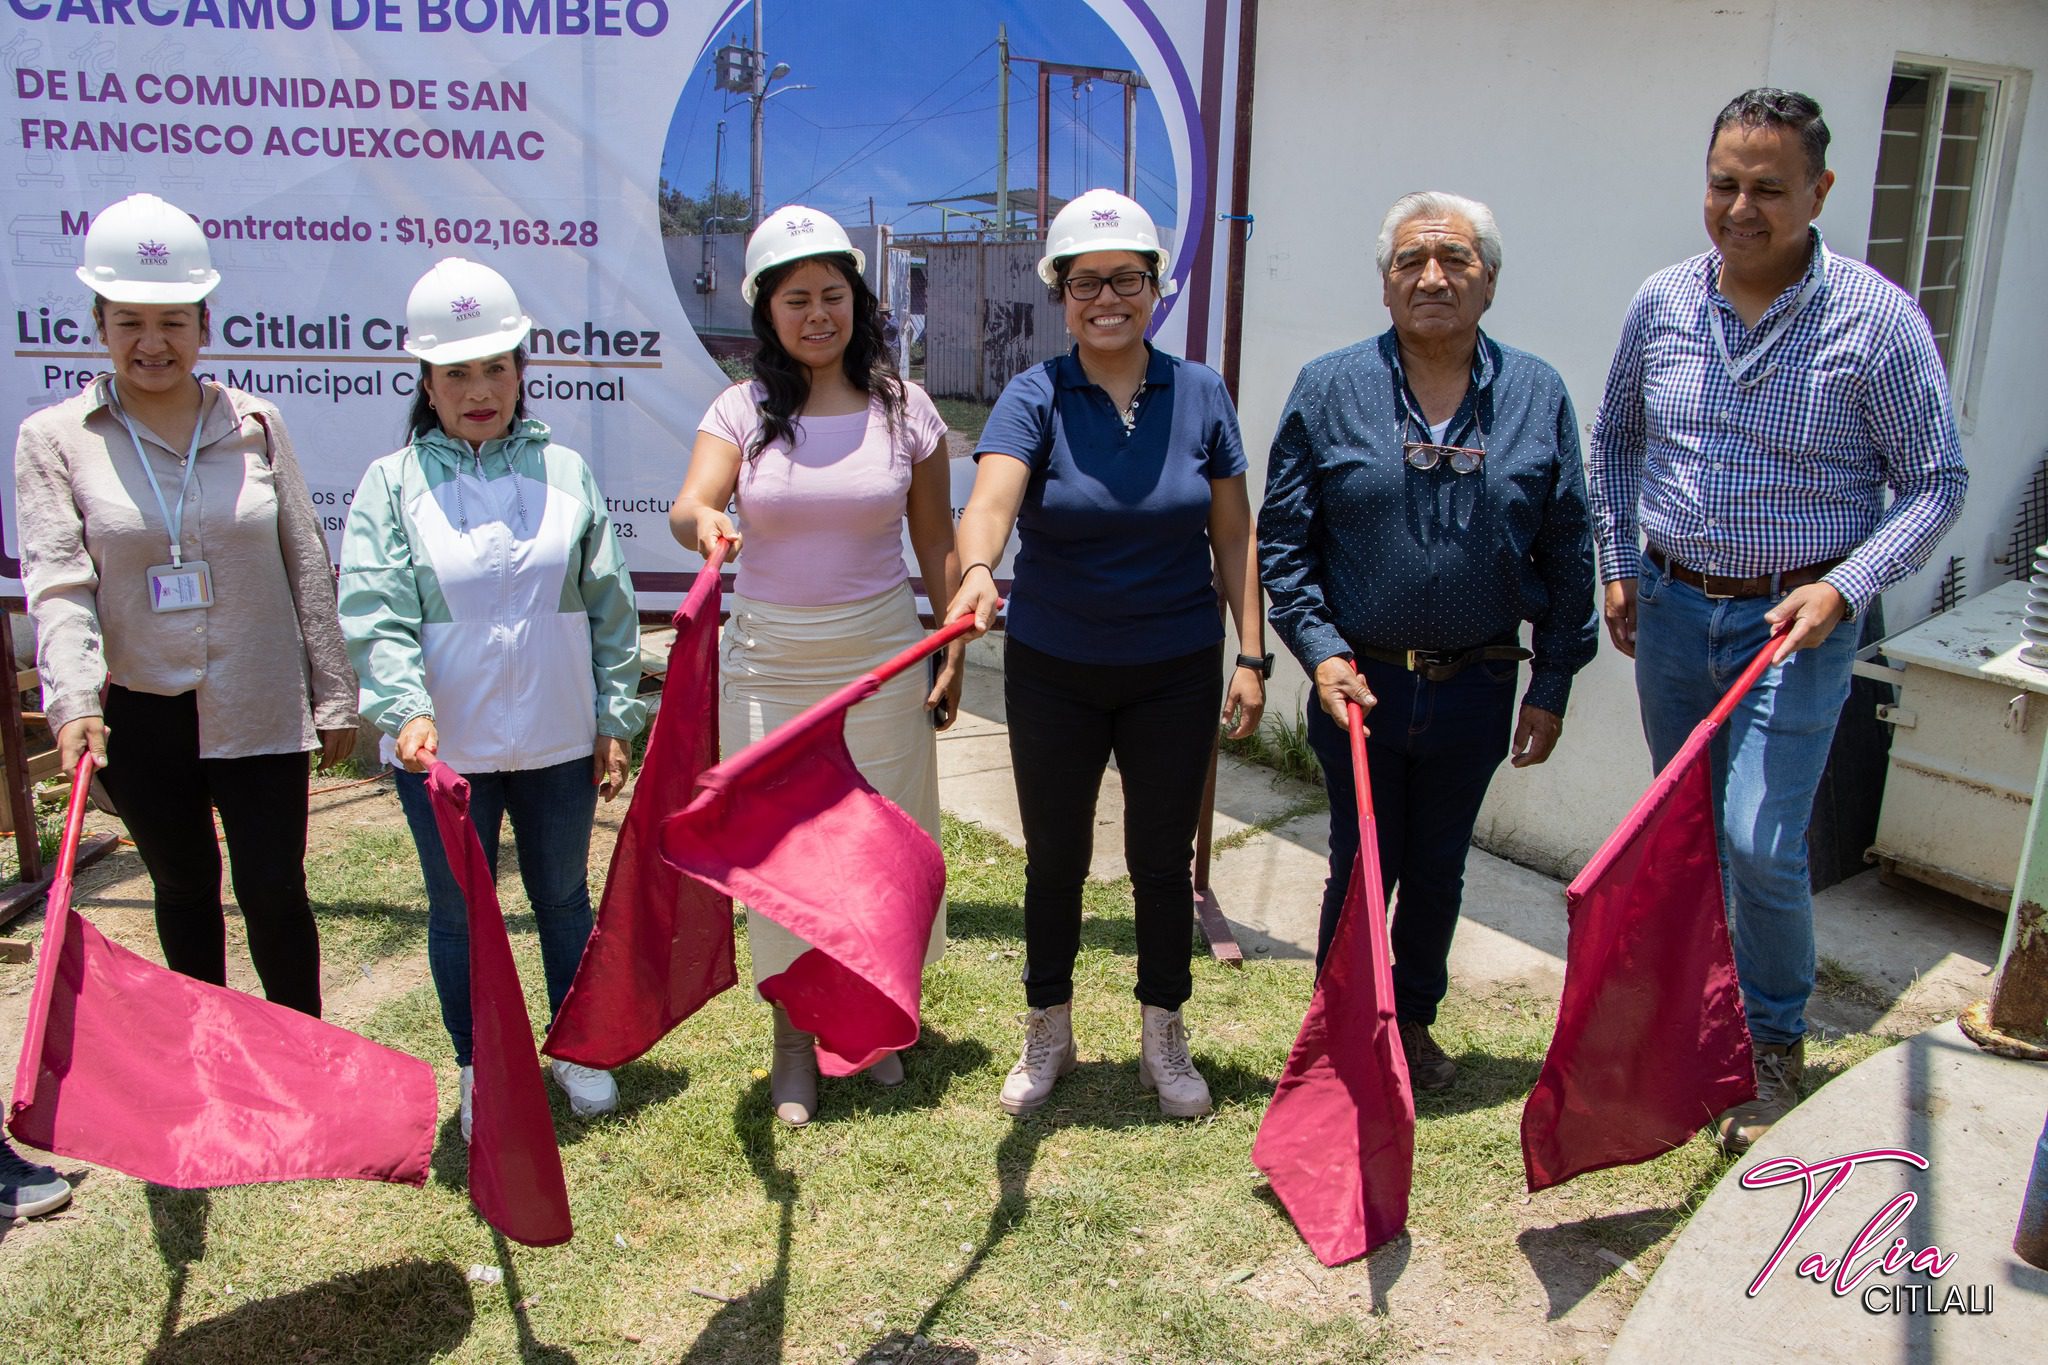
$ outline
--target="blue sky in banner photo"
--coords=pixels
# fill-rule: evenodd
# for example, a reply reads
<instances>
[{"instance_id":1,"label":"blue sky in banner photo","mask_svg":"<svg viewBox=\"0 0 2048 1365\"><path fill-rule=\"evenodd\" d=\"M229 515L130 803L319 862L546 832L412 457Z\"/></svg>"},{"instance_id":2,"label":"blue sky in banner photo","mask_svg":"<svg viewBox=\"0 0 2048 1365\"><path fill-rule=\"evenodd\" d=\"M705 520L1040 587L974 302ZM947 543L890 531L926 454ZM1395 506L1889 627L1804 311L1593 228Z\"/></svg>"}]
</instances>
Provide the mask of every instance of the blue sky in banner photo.
<instances>
[{"instance_id":1,"label":"blue sky in banner photo","mask_svg":"<svg viewBox=\"0 0 2048 1365\"><path fill-rule=\"evenodd\" d=\"M765 8L763 47L770 67L785 61L792 70L770 88L810 85L770 97L765 113L764 196L768 207L799 201L853 224L866 222L870 195L877 219L905 232L940 230L941 214L910 202L994 190L997 158L998 25L1007 25L1011 52L1009 182L1014 190L1034 187L1037 173L1036 68L1017 57L1119 69L1137 66L1130 52L1086 0L770 0ZM717 123L727 121L720 184L745 196L748 190L749 106L743 98L716 89L711 57L726 41L751 42L753 10L743 5L713 39L679 97L663 152L661 174L675 187L700 197L713 178ZM1063 198L1091 186L1121 184L1122 87L1098 81L1075 91L1069 78L1055 75L1050 86L1050 190ZM1155 91L1140 90L1137 105L1137 197L1163 226L1174 220L1174 167Z\"/></svg>"}]
</instances>

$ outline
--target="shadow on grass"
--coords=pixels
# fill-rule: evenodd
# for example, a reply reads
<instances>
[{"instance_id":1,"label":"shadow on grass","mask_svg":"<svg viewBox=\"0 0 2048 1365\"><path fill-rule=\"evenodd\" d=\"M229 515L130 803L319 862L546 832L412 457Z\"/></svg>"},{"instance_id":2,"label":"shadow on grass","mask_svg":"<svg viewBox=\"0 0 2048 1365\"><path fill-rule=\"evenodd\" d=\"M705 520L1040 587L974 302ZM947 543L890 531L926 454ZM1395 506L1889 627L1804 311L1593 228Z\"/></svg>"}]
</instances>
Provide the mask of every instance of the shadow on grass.
<instances>
[{"instance_id":1,"label":"shadow on grass","mask_svg":"<svg viewBox=\"0 0 2048 1365\"><path fill-rule=\"evenodd\" d=\"M147 1184L145 1195L153 1235L162 1258L171 1276L157 1337L160 1346L171 1341L180 1321L190 1265L204 1256L211 1194L205 1189L187 1190Z\"/></svg>"},{"instance_id":2,"label":"shadow on grass","mask_svg":"<svg viewBox=\"0 0 2048 1365\"><path fill-rule=\"evenodd\" d=\"M1062 1129L1079 1127L1114 1129L1185 1122L1160 1117L1155 1098L1136 1084L1136 1062L1084 1061L1059 1082L1045 1108L1015 1120L995 1151L999 1193L980 1241L962 1267L923 1312L912 1335L928 1336L939 1317L976 1275L1005 1237L1029 1215L1028 1183L1040 1148L1046 1139ZM1205 1057L1199 1065L1216 1101L1227 1104L1270 1093L1270 1077ZM872 1344L860 1359L875 1359L894 1339L894 1334ZM945 1360L976 1359L972 1354L938 1357Z\"/></svg>"},{"instance_id":3,"label":"shadow on grass","mask_svg":"<svg viewBox=\"0 0 2048 1365\"><path fill-rule=\"evenodd\" d=\"M767 1079L755 1081L735 1100L733 1132L768 1200L777 1207L776 1265L767 1279L717 1310L683 1358L684 1365L737 1361L770 1362L782 1360L795 1214L801 1188L795 1170L779 1162L778 1136L785 1130L773 1116ZM949 1088L955 1077L981 1069L989 1059L988 1047L975 1040L954 1040L928 1027L917 1045L904 1054L906 1080L899 1088L881 1088L861 1077L820 1079L820 1108L812 1126L825 1125L853 1110L882 1113L926 1107ZM965 1365L976 1356L937 1356L948 1365Z\"/></svg>"},{"instance_id":4,"label":"shadow on grass","mask_svg":"<svg viewBox=\"0 0 2048 1365\"><path fill-rule=\"evenodd\" d=\"M1024 941L1024 913L1020 902L993 902L949 899L947 906L947 930L951 951L974 951L973 946L984 942L995 947L1021 949ZM1137 956L1134 911L1130 908L1128 882L1123 880L1112 883L1087 883L1079 944L1082 949L1105 949L1125 957ZM1106 907L1104 902L1120 895L1124 903L1120 909Z\"/></svg>"},{"instance_id":5,"label":"shadow on grass","mask_svg":"<svg viewBox=\"0 0 2048 1365\"><path fill-rule=\"evenodd\" d=\"M528 1315L529 1301L521 1287L517 1269L508 1240L494 1230L492 1236L495 1253L503 1273L502 1284L507 1304L513 1316L522 1365L574 1365L576 1356L567 1349L540 1342L534 1332Z\"/></svg>"},{"instance_id":6,"label":"shadow on grass","mask_svg":"<svg viewBox=\"0 0 2048 1365\"><path fill-rule=\"evenodd\" d=\"M1440 1091L1418 1091L1414 1095L1418 1126L1430 1119L1492 1108L1510 1102L1519 1103L1528 1097L1541 1070L1541 1058L1496 1055L1479 1049L1450 1046L1444 1049L1459 1066L1451 1087Z\"/></svg>"},{"instance_id":7,"label":"shadow on grass","mask_svg":"<svg viewBox=\"0 0 2048 1365\"><path fill-rule=\"evenodd\" d=\"M468 1335L475 1313L464 1278L450 1264L413 1259L354 1273L340 1275L296 1291L244 1305L194 1325L163 1340L144 1358L151 1365L220 1365L225 1362L289 1359L335 1359L371 1365L404 1365L436 1359L455 1349Z\"/></svg>"},{"instance_id":8,"label":"shadow on grass","mask_svg":"<svg viewBox=\"0 0 2048 1365\"><path fill-rule=\"evenodd\" d=\"M1549 1296L1547 1320L1554 1321L1566 1315L1622 1267L1600 1254L1604 1250L1620 1260L1631 1261L1662 1239L1688 1215L1683 1205L1593 1217L1543 1228L1527 1228L1517 1235L1517 1244Z\"/></svg>"},{"instance_id":9,"label":"shadow on grass","mask_svg":"<svg viewBox=\"0 0 2048 1365\"><path fill-rule=\"evenodd\" d=\"M621 1113L656 1104L685 1090L690 1077L687 1067L653 1064L642 1060L614 1071L620 1094L620 1110L586 1119L575 1117L559 1087L543 1077L559 1149L576 1147L603 1124L615 1121ZM433 1179L444 1188L454 1191L467 1190L468 1148L460 1133L459 1110L454 1110L439 1124L431 1160Z\"/></svg>"}]
</instances>

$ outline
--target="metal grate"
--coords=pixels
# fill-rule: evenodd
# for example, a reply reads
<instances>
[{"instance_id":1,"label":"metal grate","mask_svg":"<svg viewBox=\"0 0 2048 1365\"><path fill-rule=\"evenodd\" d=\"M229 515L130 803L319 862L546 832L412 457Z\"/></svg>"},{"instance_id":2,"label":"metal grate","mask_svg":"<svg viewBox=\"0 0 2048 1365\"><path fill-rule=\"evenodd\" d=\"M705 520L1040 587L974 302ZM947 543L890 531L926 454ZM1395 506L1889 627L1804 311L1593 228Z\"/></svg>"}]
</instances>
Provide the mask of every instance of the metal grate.
<instances>
[{"instance_id":1,"label":"metal grate","mask_svg":"<svg viewBox=\"0 0 2048 1365\"><path fill-rule=\"evenodd\" d=\"M1939 580L1933 611L1937 614L1948 611L1968 597L1966 560L1958 556L1951 556Z\"/></svg>"},{"instance_id":2,"label":"metal grate","mask_svg":"<svg viewBox=\"0 0 2048 1365\"><path fill-rule=\"evenodd\" d=\"M2003 559L2012 581L2027 581L2031 576L2035 548L2048 541L2048 456L2037 465L2017 508L2007 556Z\"/></svg>"}]
</instances>

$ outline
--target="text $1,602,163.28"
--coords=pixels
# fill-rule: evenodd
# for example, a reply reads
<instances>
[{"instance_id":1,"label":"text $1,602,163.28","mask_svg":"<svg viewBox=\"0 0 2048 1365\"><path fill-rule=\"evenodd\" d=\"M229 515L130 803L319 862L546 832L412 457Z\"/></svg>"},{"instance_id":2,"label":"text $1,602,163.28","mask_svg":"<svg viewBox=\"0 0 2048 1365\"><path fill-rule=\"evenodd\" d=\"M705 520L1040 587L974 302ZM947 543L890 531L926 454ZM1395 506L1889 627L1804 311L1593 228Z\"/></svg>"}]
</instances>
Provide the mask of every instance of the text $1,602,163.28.
<instances>
[{"instance_id":1,"label":"text $1,602,163.28","mask_svg":"<svg viewBox=\"0 0 2048 1365\"><path fill-rule=\"evenodd\" d=\"M399 243L419 243L434 249L454 245L496 248L507 246L550 245L591 248L599 243L598 225L592 220L555 220L512 218L447 218L401 217L392 224Z\"/></svg>"}]
</instances>

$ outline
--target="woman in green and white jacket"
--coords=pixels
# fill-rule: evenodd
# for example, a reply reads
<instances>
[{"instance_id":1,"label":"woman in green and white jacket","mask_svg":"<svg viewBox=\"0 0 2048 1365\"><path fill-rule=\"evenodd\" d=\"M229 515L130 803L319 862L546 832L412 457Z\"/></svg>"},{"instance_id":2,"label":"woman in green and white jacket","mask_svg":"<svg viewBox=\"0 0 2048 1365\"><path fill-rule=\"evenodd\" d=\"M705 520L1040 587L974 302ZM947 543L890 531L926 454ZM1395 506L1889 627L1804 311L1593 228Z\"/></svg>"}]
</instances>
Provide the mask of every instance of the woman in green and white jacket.
<instances>
[{"instance_id":1,"label":"woman in green and white jacket","mask_svg":"<svg viewBox=\"0 0 2048 1365\"><path fill-rule=\"evenodd\" d=\"M408 302L408 351L422 360L408 446L372 464L353 499L343 543L340 588L341 625L361 683L360 713L384 732L382 755L398 766L397 789L419 852L429 900L429 963L460 1071L461 1127L467 1139L471 1116L471 1021L466 914L434 821L423 774L436 757L469 780L473 821L494 870L503 815L512 817L522 880L534 913L551 1011L567 994L593 923L586 866L596 799L611 800L627 778L631 738L643 727L636 608L615 533L588 465L523 411L524 340L532 327L508 282L487 266L450 257L418 281ZM608 1073L556 1059L549 1068L579 1116L615 1108L618 1091Z\"/></svg>"}]
</instances>

